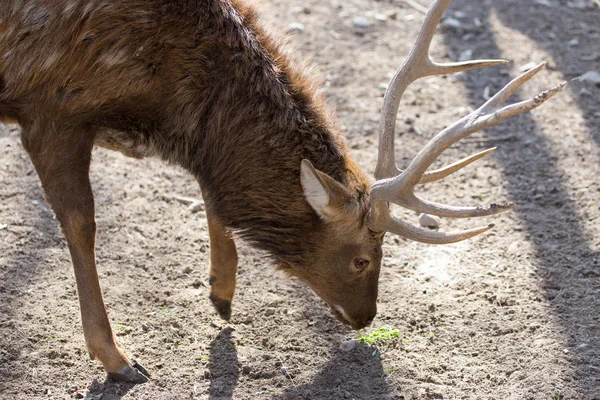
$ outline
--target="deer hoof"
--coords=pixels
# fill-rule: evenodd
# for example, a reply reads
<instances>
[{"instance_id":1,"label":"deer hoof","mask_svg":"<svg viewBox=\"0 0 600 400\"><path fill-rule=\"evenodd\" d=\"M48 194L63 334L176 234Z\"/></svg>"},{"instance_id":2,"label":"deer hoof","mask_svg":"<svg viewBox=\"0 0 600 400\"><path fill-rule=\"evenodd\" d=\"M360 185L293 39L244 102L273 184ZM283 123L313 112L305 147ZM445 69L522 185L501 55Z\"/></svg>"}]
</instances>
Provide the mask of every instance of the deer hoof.
<instances>
[{"instance_id":1,"label":"deer hoof","mask_svg":"<svg viewBox=\"0 0 600 400\"><path fill-rule=\"evenodd\" d=\"M229 321L231 317L231 301L221 299L211 294L209 297L212 302L215 309L221 318L226 321Z\"/></svg>"},{"instance_id":2,"label":"deer hoof","mask_svg":"<svg viewBox=\"0 0 600 400\"><path fill-rule=\"evenodd\" d=\"M132 366L125 366L121 368L116 372L110 372L107 374L109 379L117 381L137 384L146 383L149 379L149 375L145 368L140 365L135 361Z\"/></svg>"}]
</instances>

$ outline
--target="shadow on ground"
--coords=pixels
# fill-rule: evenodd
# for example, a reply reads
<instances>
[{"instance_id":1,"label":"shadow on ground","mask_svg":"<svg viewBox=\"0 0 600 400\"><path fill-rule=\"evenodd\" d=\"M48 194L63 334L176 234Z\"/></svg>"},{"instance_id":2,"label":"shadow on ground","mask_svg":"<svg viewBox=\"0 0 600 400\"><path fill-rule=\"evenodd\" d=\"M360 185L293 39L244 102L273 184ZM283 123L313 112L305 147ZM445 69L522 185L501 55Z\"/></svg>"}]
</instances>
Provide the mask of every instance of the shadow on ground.
<instances>
[{"instance_id":1,"label":"shadow on ground","mask_svg":"<svg viewBox=\"0 0 600 400\"><path fill-rule=\"evenodd\" d=\"M217 400L232 399L234 390L237 384L239 377L240 364L238 361L237 352L232 337L232 329L226 326L210 344L210 353L208 366L210 376L209 399Z\"/></svg>"},{"instance_id":2,"label":"shadow on ground","mask_svg":"<svg viewBox=\"0 0 600 400\"><path fill-rule=\"evenodd\" d=\"M294 386L275 398L284 400L305 399L340 399L344 398L355 399L385 399L392 398L391 389L386 380L379 349L375 346L359 343L352 349L345 351L340 348L340 341L344 340L347 330L333 315L326 307L320 306L313 309L305 309L304 313L312 322L311 327L315 335L323 335L323 332L329 332L328 336L332 338L332 346L329 352L330 358L313 377L310 383L302 385ZM317 301L321 302L308 287L297 287L294 297L302 300L302 304L313 304Z\"/></svg>"},{"instance_id":3,"label":"shadow on ground","mask_svg":"<svg viewBox=\"0 0 600 400\"><path fill-rule=\"evenodd\" d=\"M0 255L0 394L4 391L3 386L9 387L12 378L21 379L28 371L21 359L23 354L31 351L35 346L33 337L28 338L27 319L22 313L30 288L35 285L42 269L46 267L47 260L45 256L47 250L58 245L61 241L60 234L57 223L52 220L52 215L45 204L33 167L28 159L17 156L24 150L14 148L19 147L18 142L10 140L9 145L11 168L18 170L22 175L4 180L0 193L0 199L24 196L25 204L15 213L3 215L3 222L8 222L8 226L0 231L0 240L10 243L14 237L22 236L25 231L28 238L13 243L6 254ZM12 130L8 127L0 124L0 137L9 135Z\"/></svg>"},{"instance_id":4,"label":"shadow on ground","mask_svg":"<svg viewBox=\"0 0 600 400\"><path fill-rule=\"evenodd\" d=\"M332 350L333 356L330 361L326 363L316 375L311 383L298 386L275 398L290 400L295 399L336 399L340 398L357 399L385 399L390 398L389 390L386 380L378 348L360 343L350 351L343 351L337 348Z\"/></svg>"},{"instance_id":5,"label":"shadow on ground","mask_svg":"<svg viewBox=\"0 0 600 400\"><path fill-rule=\"evenodd\" d=\"M545 132L539 130L530 113L516 117L510 127L517 135L514 141L503 142L496 155L502 167L511 199L517 203L515 210L535 247L534 265L543 282L546 293L557 320L568 337L570 355L566 357L571 365L571 376L561 377L567 381L573 379L580 382L580 387L585 388L584 398L598 398L600 394L600 337L597 330L600 319L600 312L594 292L598 290L599 254L594 250L593 239L588 236L583 228L587 221L582 221L577 211L579 207L570 195L567 183L557 164L559 155L554 154ZM447 33L444 38L446 45L455 54L460 54L466 43L475 50L473 58L511 58L511 54L504 54L495 41L490 26L490 14L495 13L503 23L528 35L552 54L557 47L561 47L561 57L553 57L557 67L567 79L586 71L574 71L569 64L572 51L563 52L570 34L562 29L568 26L583 26L582 21L592 26L600 16L598 8L593 12L567 10L563 7L552 8L530 2L506 0L473 4L466 0L454 0L448 13L461 11L482 21L480 31L467 40L459 35ZM491 82L493 94L509 81L510 77L499 77L497 69L488 69L467 74L464 82L474 108L481 106L484 86ZM580 86L572 86L569 95L581 99L578 103L591 131L598 143L598 101L593 101L579 94ZM536 14L536 20L549 21L540 25L531 23L531 19L517 16ZM501 125L487 131L492 137L507 128ZM595 47L585 49L600 55L600 42L596 41ZM553 32L553 36L562 40L548 40L548 32ZM520 100L517 94L513 101Z\"/></svg>"}]
</instances>

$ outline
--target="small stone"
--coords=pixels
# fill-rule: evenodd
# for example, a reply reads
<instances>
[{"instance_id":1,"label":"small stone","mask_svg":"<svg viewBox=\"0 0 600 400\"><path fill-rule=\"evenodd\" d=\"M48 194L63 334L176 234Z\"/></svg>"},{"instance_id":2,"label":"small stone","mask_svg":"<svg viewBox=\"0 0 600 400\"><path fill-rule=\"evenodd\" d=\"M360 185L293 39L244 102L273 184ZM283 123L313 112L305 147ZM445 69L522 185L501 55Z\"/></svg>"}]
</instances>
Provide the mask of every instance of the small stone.
<instances>
[{"instance_id":1,"label":"small stone","mask_svg":"<svg viewBox=\"0 0 600 400\"><path fill-rule=\"evenodd\" d=\"M596 86L600 87L600 72L594 71L588 71L581 76L580 75L579 80L583 82L592 84Z\"/></svg>"},{"instance_id":2,"label":"small stone","mask_svg":"<svg viewBox=\"0 0 600 400\"><path fill-rule=\"evenodd\" d=\"M447 18L443 21L442 21L440 25L442 29L447 30L453 30L457 31L462 29L463 27L462 23L458 20L454 18Z\"/></svg>"},{"instance_id":3,"label":"small stone","mask_svg":"<svg viewBox=\"0 0 600 400\"><path fill-rule=\"evenodd\" d=\"M356 348L359 343L359 340L357 339L353 339L351 340L345 341L341 343L340 348L341 351L348 352Z\"/></svg>"},{"instance_id":4,"label":"small stone","mask_svg":"<svg viewBox=\"0 0 600 400\"><path fill-rule=\"evenodd\" d=\"M190 204L189 209L191 213L196 213L202 210L204 206L204 204L203 202L198 200L199 201L194 201L194 202Z\"/></svg>"},{"instance_id":5,"label":"small stone","mask_svg":"<svg viewBox=\"0 0 600 400\"><path fill-rule=\"evenodd\" d=\"M291 22L288 26L287 32L293 34L298 34L302 33L305 29L305 27L302 23L294 22L292 24Z\"/></svg>"},{"instance_id":6,"label":"small stone","mask_svg":"<svg viewBox=\"0 0 600 400\"><path fill-rule=\"evenodd\" d=\"M471 49L467 49L461 53L458 59L459 62L462 62L470 60L473 58L473 50Z\"/></svg>"},{"instance_id":7,"label":"small stone","mask_svg":"<svg viewBox=\"0 0 600 400\"><path fill-rule=\"evenodd\" d=\"M419 224L423 227L425 227L431 229L438 229L439 227L439 218L428 214L419 214Z\"/></svg>"},{"instance_id":8,"label":"small stone","mask_svg":"<svg viewBox=\"0 0 600 400\"><path fill-rule=\"evenodd\" d=\"M488 101L491 97L491 90L490 86L486 86L484 89L482 96L484 100Z\"/></svg>"},{"instance_id":9,"label":"small stone","mask_svg":"<svg viewBox=\"0 0 600 400\"><path fill-rule=\"evenodd\" d=\"M200 279L196 279L192 284L193 287L195 288L199 288L201 286L208 286L204 281Z\"/></svg>"},{"instance_id":10,"label":"small stone","mask_svg":"<svg viewBox=\"0 0 600 400\"><path fill-rule=\"evenodd\" d=\"M549 347L550 346L554 344L554 340L550 338L539 338L533 341L533 346L537 348Z\"/></svg>"},{"instance_id":11,"label":"small stone","mask_svg":"<svg viewBox=\"0 0 600 400\"><path fill-rule=\"evenodd\" d=\"M579 44L579 40L578 38L574 38L567 42L568 46L573 47L578 46Z\"/></svg>"},{"instance_id":12,"label":"small stone","mask_svg":"<svg viewBox=\"0 0 600 400\"><path fill-rule=\"evenodd\" d=\"M383 91L386 91L388 88L389 84L387 83L380 83L378 86L379 89Z\"/></svg>"},{"instance_id":13,"label":"small stone","mask_svg":"<svg viewBox=\"0 0 600 400\"><path fill-rule=\"evenodd\" d=\"M288 372L287 367L283 366L281 366L280 370L283 375L287 375Z\"/></svg>"},{"instance_id":14,"label":"small stone","mask_svg":"<svg viewBox=\"0 0 600 400\"><path fill-rule=\"evenodd\" d=\"M185 274L190 274L192 272L192 268L188 266L186 266L183 270L182 268L182 273Z\"/></svg>"},{"instance_id":15,"label":"small stone","mask_svg":"<svg viewBox=\"0 0 600 400\"><path fill-rule=\"evenodd\" d=\"M368 28L371 24L367 18L363 16L356 16L353 20L353 25L358 28L365 29L363 28Z\"/></svg>"},{"instance_id":16,"label":"small stone","mask_svg":"<svg viewBox=\"0 0 600 400\"><path fill-rule=\"evenodd\" d=\"M269 307L270 308L266 308L265 312L265 316L271 316L275 314L276 312L275 308Z\"/></svg>"}]
</instances>

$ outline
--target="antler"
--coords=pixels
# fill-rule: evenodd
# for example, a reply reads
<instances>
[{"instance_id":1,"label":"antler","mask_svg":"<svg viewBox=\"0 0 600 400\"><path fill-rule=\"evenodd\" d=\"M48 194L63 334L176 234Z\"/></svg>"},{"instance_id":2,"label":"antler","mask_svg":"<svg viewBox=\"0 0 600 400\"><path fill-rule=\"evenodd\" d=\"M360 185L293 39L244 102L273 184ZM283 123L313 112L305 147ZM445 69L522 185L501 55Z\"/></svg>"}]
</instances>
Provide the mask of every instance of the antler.
<instances>
[{"instance_id":1,"label":"antler","mask_svg":"<svg viewBox=\"0 0 600 400\"><path fill-rule=\"evenodd\" d=\"M479 130L495 124L507 118L535 108L560 91L566 84L566 81L553 88L543 92L531 99L503 107L506 100L523 84L544 68L545 63L540 64L521 75L512 81L477 110L464 117L435 136L416 156L405 171L398 170L395 161L394 134L396 118L401 97L407 87L417 79L428 76L446 74L507 63L507 60L477 60L455 63L435 63L429 56L430 43L443 13L451 0L436 0L429 11L422 26L414 46L405 62L396 72L385 95L380 126L379 148L378 159L375 175L376 180L371 189L371 207L368 223L371 230L391 232L419 242L435 244L444 244L463 240L484 232L493 227L493 223L487 226L450 234L425 230L410 225L393 217L390 213L388 203L391 202L417 212L433 214L438 216L459 218L487 216L505 211L513 207L513 203L474 207L458 207L439 204L418 198L414 193L415 184L430 182L441 179L484 156L496 148L489 149L466 158L444 168L427 173L425 172L443 151L461 139Z\"/></svg>"}]
</instances>

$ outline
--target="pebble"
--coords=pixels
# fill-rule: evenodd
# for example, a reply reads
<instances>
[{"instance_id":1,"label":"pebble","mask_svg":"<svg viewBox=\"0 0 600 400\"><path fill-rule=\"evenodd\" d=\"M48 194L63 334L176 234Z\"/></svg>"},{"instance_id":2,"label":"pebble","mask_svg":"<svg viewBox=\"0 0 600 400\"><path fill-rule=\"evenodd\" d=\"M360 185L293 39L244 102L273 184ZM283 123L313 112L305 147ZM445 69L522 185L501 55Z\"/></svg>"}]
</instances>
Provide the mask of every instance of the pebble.
<instances>
[{"instance_id":1,"label":"pebble","mask_svg":"<svg viewBox=\"0 0 600 400\"><path fill-rule=\"evenodd\" d=\"M596 86L600 87L600 72L594 71L588 71L581 76L580 75L579 80L586 83L590 83Z\"/></svg>"},{"instance_id":2,"label":"pebble","mask_svg":"<svg viewBox=\"0 0 600 400\"><path fill-rule=\"evenodd\" d=\"M367 18L363 16L356 16L353 20L353 25L358 28L368 28L371 24Z\"/></svg>"},{"instance_id":3,"label":"pebble","mask_svg":"<svg viewBox=\"0 0 600 400\"><path fill-rule=\"evenodd\" d=\"M270 316L274 315L276 311L275 308L269 307L270 308L266 308L265 312L265 316Z\"/></svg>"},{"instance_id":4,"label":"pebble","mask_svg":"<svg viewBox=\"0 0 600 400\"><path fill-rule=\"evenodd\" d=\"M461 53L458 59L458 61L462 62L470 60L473 58L473 50L471 49L467 49Z\"/></svg>"},{"instance_id":5,"label":"pebble","mask_svg":"<svg viewBox=\"0 0 600 400\"><path fill-rule=\"evenodd\" d=\"M463 27L462 23L458 20L454 18L446 18L445 20L441 22L440 26L444 29L451 30L459 30L463 28Z\"/></svg>"},{"instance_id":6,"label":"pebble","mask_svg":"<svg viewBox=\"0 0 600 400\"><path fill-rule=\"evenodd\" d=\"M439 222L439 218L431 215L423 213L419 215L419 224L423 227L425 227L431 229L438 229L440 224Z\"/></svg>"},{"instance_id":7,"label":"pebble","mask_svg":"<svg viewBox=\"0 0 600 400\"><path fill-rule=\"evenodd\" d=\"M203 201L197 200L190 204L189 209L191 213L195 213L202 210L204 205Z\"/></svg>"},{"instance_id":8,"label":"pebble","mask_svg":"<svg viewBox=\"0 0 600 400\"><path fill-rule=\"evenodd\" d=\"M537 348L547 347L552 345L554 344L554 340L550 338L539 338L533 341L533 346Z\"/></svg>"},{"instance_id":9,"label":"pebble","mask_svg":"<svg viewBox=\"0 0 600 400\"><path fill-rule=\"evenodd\" d=\"M353 339L351 340L345 341L340 344L340 350L346 352L348 352L356 348L359 343L359 340L357 339Z\"/></svg>"},{"instance_id":10,"label":"pebble","mask_svg":"<svg viewBox=\"0 0 600 400\"><path fill-rule=\"evenodd\" d=\"M302 33L305 29L305 26L301 23L295 22L291 23L288 26L287 32L290 33L294 34L298 34Z\"/></svg>"}]
</instances>

